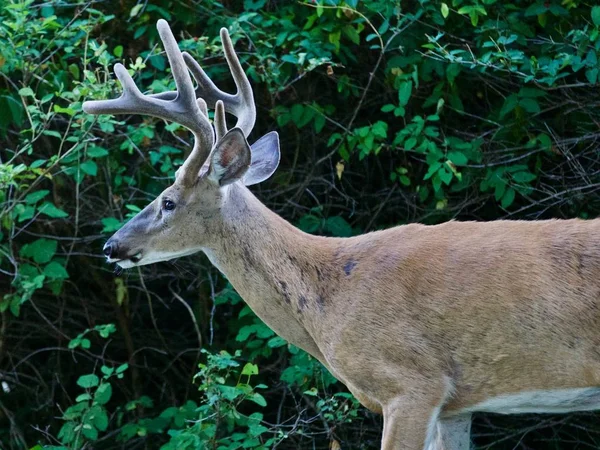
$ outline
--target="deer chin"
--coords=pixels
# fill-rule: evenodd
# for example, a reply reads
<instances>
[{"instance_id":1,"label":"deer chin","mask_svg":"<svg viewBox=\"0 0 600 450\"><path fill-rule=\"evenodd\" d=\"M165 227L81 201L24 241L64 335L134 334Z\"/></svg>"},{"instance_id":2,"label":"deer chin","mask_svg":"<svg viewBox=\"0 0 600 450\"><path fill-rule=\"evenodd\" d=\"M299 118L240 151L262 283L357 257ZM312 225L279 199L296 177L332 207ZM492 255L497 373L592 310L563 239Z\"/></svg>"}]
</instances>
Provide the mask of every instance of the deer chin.
<instances>
[{"instance_id":1,"label":"deer chin","mask_svg":"<svg viewBox=\"0 0 600 450\"><path fill-rule=\"evenodd\" d=\"M166 261L177 258L190 255L199 252L201 248L194 248L180 251L178 252L165 252L157 251L139 252L130 258L117 261L110 261L115 263L123 269L152 264L154 263Z\"/></svg>"}]
</instances>

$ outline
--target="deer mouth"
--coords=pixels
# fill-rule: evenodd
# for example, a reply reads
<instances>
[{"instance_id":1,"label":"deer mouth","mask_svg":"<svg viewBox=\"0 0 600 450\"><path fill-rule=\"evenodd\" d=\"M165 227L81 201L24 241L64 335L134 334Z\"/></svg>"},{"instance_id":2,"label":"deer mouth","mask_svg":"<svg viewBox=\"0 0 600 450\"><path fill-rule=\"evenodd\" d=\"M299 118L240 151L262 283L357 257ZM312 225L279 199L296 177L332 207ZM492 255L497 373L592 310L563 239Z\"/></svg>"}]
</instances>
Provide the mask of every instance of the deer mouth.
<instances>
[{"instance_id":1,"label":"deer mouth","mask_svg":"<svg viewBox=\"0 0 600 450\"><path fill-rule=\"evenodd\" d=\"M131 256L120 259L108 259L108 263L116 263L120 267L124 269L133 267L141 261L142 257L142 252L139 252Z\"/></svg>"}]
</instances>

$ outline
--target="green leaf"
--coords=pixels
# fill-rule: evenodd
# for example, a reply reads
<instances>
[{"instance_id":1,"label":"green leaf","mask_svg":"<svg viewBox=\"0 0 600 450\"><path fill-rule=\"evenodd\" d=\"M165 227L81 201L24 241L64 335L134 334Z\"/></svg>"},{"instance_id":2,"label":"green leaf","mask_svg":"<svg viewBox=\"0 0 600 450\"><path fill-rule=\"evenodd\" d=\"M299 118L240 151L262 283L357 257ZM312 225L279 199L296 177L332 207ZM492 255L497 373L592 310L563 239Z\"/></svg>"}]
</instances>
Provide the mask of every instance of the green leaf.
<instances>
[{"instance_id":1,"label":"green leaf","mask_svg":"<svg viewBox=\"0 0 600 450\"><path fill-rule=\"evenodd\" d=\"M444 167L442 167L437 173L441 180L444 184L449 185L452 179L452 174L449 170Z\"/></svg>"},{"instance_id":2,"label":"green leaf","mask_svg":"<svg viewBox=\"0 0 600 450\"><path fill-rule=\"evenodd\" d=\"M540 89L527 87L522 87L524 88L521 88L518 94L521 97L542 97L546 96L546 92Z\"/></svg>"},{"instance_id":3,"label":"green leaf","mask_svg":"<svg viewBox=\"0 0 600 450\"><path fill-rule=\"evenodd\" d=\"M104 377L108 377L112 376L115 370L114 368L103 365L101 367L101 372L106 376Z\"/></svg>"},{"instance_id":4,"label":"green leaf","mask_svg":"<svg viewBox=\"0 0 600 450\"><path fill-rule=\"evenodd\" d=\"M31 88L27 87L25 87L20 89L19 89L18 93L23 97L35 97L35 93L34 92Z\"/></svg>"},{"instance_id":5,"label":"green leaf","mask_svg":"<svg viewBox=\"0 0 600 450\"><path fill-rule=\"evenodd\" d=\"M69 277L68 273L64 267L64 266L59 263L55 261L52 261L44 267L43 274L52 279L65 279Z\"/></svg>"},{"instance_id":6,"label":"green leaf","mask_svg":"<svg viewBox=\"0 0 600 450\"><path fill-rule=\"evenodd\" d=\"M72 77L76 80L79 80L81 75L80 72L79 66L76 64L70 64L68 67L69 72L74 76Z\"/></svg>"},{"instance_id":7,"label":"green leaf","mask_svg":"<svg viewBox=\"0 0 600 450\"><path fill-rule=\"evenodd\" d=\"M495 186L494 194L495 198L496 201L500 201L504 195L506 191L507 184L503 181L505 180L499 179Z\"/></svg>"},{"instance_id":8,"label":"green leaf","mask_svg":"<svg viewBox=\"0 0 600 450\"><path fill-rule=\"evenodd\" d=\"M130 17L132 17L132 18L138 15L145 3L142 2L135 5L130 11Z\"/></svg>"},{"instance_id":9,"label":"green leaf","mask_svg":"<svg viewBox=\"0 0 600 450\"><path fill-rule=\"evenodd\" d=\"M125 208L135 213L139 213L142 209L136 205L132 204L127 204L126 203Z\"/></svg>"},{"instance_id":10,"label":"green leaf","mask_svg":"<svg viewBox=\"0 0 600 450\"><path fill-rule=\"evenodd\" d=\"M535 99L531 98L522 98L519 102L519 106L520 106L526 111L530 113L539 113L541 110L539 104Z\"/></svg>"},{"instance_id":11,"label":"green leaf","mask_svg":"<svg viewBox=\"0 0 600 450\"><path fill-rule=\"evenodd\" d=\"M82 434L87 438L91 440L95 440L98 439L98 430L91 424L84 423L82 426L81 431L82 429Z\"/></svg>"},{"instance_id":12,"label":"green leaf","mask_svg":"<svg viewBox=\"0 0 600 450\"><path fill-rule=\"evenodd\" d=\"M311 214L308 214L301 217L298 223L298 227L303 231L310 233L317 232L320 228L322 223L321 219Z\"/></svg>"},{"instance_id":13,"label":"green leaf","mask_svg":"<svg viewBox=\"0 0 600 450\"><path fill-rule=\"evenodd\" d=\"M80 166L81 170L88 175L92 176L96 176L97 174L97 165L95 161L91 160L88 160L83 162Z\"/></svg>"},{"instance_id":14,"label":"green leaf","mask_svg":"<svg viewBox=\"0 0 600 450\"><path fill-rule=\"evenodd\" d=\"M123 46L121 45L119 45L114 48L113 53L117 58L121 58L123 53Z\"/></svg>"},{"instance_id":15,"label":"green leaf","mask_svg":"<svg viewBox=\"0 0 600 450\"><path fill-rule=\"evenodd\" d=\"M519 102L519 99L517 95L513 94L506 98L502 107L499 114L500 114L500 118L503 118L507 114L512 111L513 111Z\"/></svg>"},{"instance_id":16,"label":"green leaf","mask_svg":"<svg viewBox=\"0 0 600 450\"><path fill-rule=\"evenodd\" d=\"M413 82L409 80L407 81L403 81L400 85L398 93L399 102L401 106L405 106L410 98L412 91Z\"/></svg>"},{"instance_id":17,"label":"green leaf","mask_svg":"<svg viewBox=\"0 0 600 450\"><path fill-rule=\"evenodd\" d=\"M597 82L599 70L597 68L593 68L591 69L587 69L585 72L586 77L591 84L595 84Z\"/></svg>"},{"instance_id":18,"label":"green leaf","mask_svg":"<svg viewBox=\"0 0 600 450\"><path fill-rule=\"evenodd\" d=\"M64 211L58 208L54 204L47 202L43 204L38 208L39 212L52 218L63 218L68 217L68 214Z\"/></svg>"},{"instance_id":19,"label":"green leaf","mask_svg":"<svg viewBox=\"0 0 600 450\"><path fill-rule=\"evenodd\" d=\"M316 133L320 133L324 127L325 123L326 123L326 119L325 115L321 114L317 114L315 117L314 122L315 131Z\"/></svg>"},{"instance_id":20,"label":"green leaf","mask_svg":"<svg viewBox=\"0 0 600 450\"><path fill-rule=\"evenodd\" d=\"M257 365L250 363L246 363L242 371L242 375L248 375L246 376L256 375L259 373Z\"/></svg>"},{"instance_id":21,"label":"green leaf","mask_svg":"<svg viewBox=\"0 0 600 450\"><path fill-rule=\"evenodd\" d=\"M329 42L339 49L340 44L341 30L337 30L337 31L329 33L328 38Z\"/></svg>"},{"instance_id":22,"label":"green leaf","mask_svg":"<svg viewBox=\"0 0 600 450\"><path fill-rule=\"evenodd\" d=\"M310 396L317 397L318 395L318 390L316 387L312 387L312 388L303 392L303 394Z\"/></svg>"},{"instance_id":23,"label":"green leaf","mask_svg":"<svg viewBox=\"0 0 600 450\"><path fill-rule=\"evenodd\" d=\"M502 199L501 204L503 208L507 208L513 203L515 196L515 190L510 188L508 189L507 189Z\"/></svg>"},{"instance_id":24,"label":"green leaf","mask_svg":"<svg viewBox=\"0 0 600 450\"><path fill-rule=\"evenodd\" d=\"M538 18L538 22L542 27L546 27L548 19L548 15L545 13L541 14L540 14L536 17Z\"/></svg>"},{"instance_id":25,"label":"green leaf","mask_svg":"<svg viewBox=\"0 0 600 450\"><path fill-rule=\"evenodd\" d=\"M305 107L304 106L304 110L300 120L297 121L296 124L299 128L301 128L305 126L312 120L316 113L315 109L309 106Z\"/></svg>"},{"instance_id":26,"label":"green leaf","mask_svg":"<svg viewBox=\"0 0 600 450\"><path fill-rule=\"evenodd\" d=\"M84 375L79 377L77 381L77 385L81 386L80 387L88 389L94 387L98 386L100 381L98 377L94 374L87 374L89 375Z\"/></svg>"},{"instance_id":27,"label":"green leaf","mask_svg":"<svg viewBox=\"0 0 600 450\"><path fill-rule=\"evenodd\" d=\"M267 403L264 397L260 394L255 392L248 399L263 407L267 406Z\"/></svg>"},{"instance_id":28,"label":"green leaf","mask_svg":"<svg viewBox=\"0 0 600 450\"><path fill-rule=\"evenodd\" d=\"M417 141L416 137L413 136L406 140L404 147L406 150L410 150L416 146L417 142Z\"/></svg>"},{"instance_id":29,"label":"green leaf","mask_svg":"<svg viewBox=\"0 0 600 450\"><path fill-rule=\"evenodd\" d=\"M461 71L461 67L460 64L449 64L446 69L446 77L448 81L452 84Z\"/></svg>"},{"instance_id":30,"label":"green leaf","mask_svg":"<svg viewBox=\"0 0 600 450\"><path fill-rule=\"evenodd\" d=\"M148 27L147 25L143 25L139 27L138 27L134 33L133 39L137 39L140 37L147 31Z\"/></svg>"},{"instance_id":31,"label":"green leaf","mask_svg":"<svg viewBox=\"0 0 600 450\"><path fill-rule=\"evenodd\" d=\"M359 33L353 26L349 25L348 25L342 29L344 33L354 44L359 45L360 43L360 38Z\"/></svg>"},{"instance_id":32,"label":"green leaf","mask_svg":"<svg viewBox=\"0 0 600 450\"><path fill-rule=\"evenodd\" d=\"M112 387L110 383L105 382L100 385L96 391L94 395L94 401L100 405L107 404L110 399L112 395Z\"/></svg>"},{"instance_id":33,"label":"green leaf","mask_svg":"<svg viewBox=\"0 0 600 450\"><path fill-rule=\"evenodd\" d=\"M17 205L16 209L15 207L15 212L18 212L18 221L20 222L31 219L34 215L35 213L35 209L33 206L29 206Z\"/></svg>"},{"instance_id":34,"label":"green leaf","mask_svg":"<svg viewBox=\"0 0 600 450\"><path fill-rule=\"evenodd\" d=\"M589 50L586 56L585 62L586 66L593 68L597 67L598 63L598 60L596 52L593 48L592 50Z\"/></svg>"},{"instance_id":35,"label":"green leaf","mask_svg":"<svg viewBox=\"0 0 600 450\"><path fill-rule=\"evenodd\" d=\"M287 55L283 55L281 58L282 61L294 64L297 64L298 62L298 57L295 55L289 54L285 54Z\"/></svg>"},{"instance_id":36,"label":"green leaf","mask_svg":"<svg viewBox=\"0 0 600 450\"><path fill-rule=\"evenodd\" d=\"M271 348L276 348L281 347L286 345L287 343L284 339L279 337L280 336L278 336L271 338L267 343L267 345Z\"/></svg>"},{"instance_id":37,"label":"green leaf","mask_svg":"<svg viewBox=\"0 0 600 450\"><path fill-rule=\"evenodd\" d=\"M101 337L106 338L108 338L112 333L116 332L116 328L115 324L111 323L108 324L95 326L94 329L95 330L99 333Z\"/></svg>"},{"instance_id":38,"label":"green leaf","mask_svg":"<svg viewBox=\"0 0 600 450\"><path fill-rule=\"evenodd\" d=\"M93 146L88 147L86 153L88 157L95 158L107 156L109 153L107 150L101 147L93 145Z\"/></svg>"},{"instance_id":39,"label":"green leaf","mask_svg":"<svg viewBox=\"0 0 600 450\"><path fill-rule=\"evenodd\" d=\"M61 134L56 131L52 130L43 130L42 134L49 136L55 137L59 139L63 138L62 137Z\"/></svg>"},{"instance_id":40,"label":"green leaf","mask_svg":"<svg viewBox=\"0 0 600 450\"><path fill-rule=\"evenodd\" d=\"M600 26L600 6L594 6L593 8L592 6L591 17L593 22L596 27Z\"/></svg>"},{"instance_id":41,"label":"green leaf","mask_svg":"<svg viewBox=\"0 0 600 450\"><path fill-rule=\"evenodd\" d=\"M267 1L268 0L244 0L244 9L247 11L255 11L259 10L264 7Z\"/></svg>"},{"instance_id":42,"label":"green leaf","mask_svg":"<svg viewBox=\"0 0 600 450\"><path fill-rule=\"evenodd\" d=\"M546 134L544 133L540 133L537 137L538 142L540 143L541 147L547 150L550 150L552 146L552 141L550 137Z\"/></svg>"},{"instance_id":43,"label":"green leaf","mask_svg":"<svg viewBox=\"0 0 600 450\"><path fill-rule=\"evenodd\" d=\"M324 229L328 232L335 237L349 237L353 235L352 228L344 218L340 216L334 216L326 219Z\"/></svg>"},{"instance_id":44,"label":"green leaf","mask_svg":"<svg viewBox=\"0 0 600 450\"><path fill-rule=\"evenodd\" d=\"M513 180L519 183L527 183L532 181L536 179L538 177L534 174L529 172L517 172L512 174L512 176Z\"/></svg>"},{"instance_id":45,"label":"green leaf","mask_svg":"<svg viewBox=\"0 0 600 450\"><path fill-rule=\"evenodd\" d=\"M290 111L291 117L294 123L298 124L301 120L304 112L304 106L301 104L294 104L291 109Z\"/></svg>"},{"instance_id":46,"label":"green leaf","mask_svg":"<svg viewBox=\"0 0 600 450\"><path fill-rule=\"evenodd\" d=\"M449 8L447 4L446 3L442 3L441 6L441 13L444 18L447 18L449 14Z\"/></svg>"},{"instance_id":47,"label":"green leaf","mask_svg":"<svg viewBox=\"0 0 600 450\"><path fill-rule=\"evenodd\" d=\"M215 386L221 393L226 400L232 401L239 397L241 395L243 395L243 391L237 387L222 385Z\"/></svg>"},{"instance_id":48,"label":"green leaf","mask_svg":"<svg viewBox=\"0 0 600 450\"><path fill-rule=\"evenodd\" d=\"M54 112L61 114L66 114L70 116L74 116L76 113L77 112L73 109L68 107L65 108L55 104L53 108Z\"/></svg>"},{"instance_id":49,"label":"green leaf","mask_svg":"<svg viewBox=\"0 0 600 450\"><path fill-rule=\"evenodd\" d=\"M85 393L76 397L76 402L80 402L87 401L92 399L92 397L89 393Z\"/></svg>"},{"instance_id":50,"label":"green leaf","mask_svg":"<svg viewBox=\"0 0 600 450\"><path fill-rule=\"evenodd\" d=\"M49 262L52 258L56 252L57 248L57 240L50 240L45 238L41 238L29 244L27 244L21 249L20 254L21 256L30 257L38 264L43 264Z\"/></svg>"},{"instance_id":51,"label":"green leaf","mask_svg":"<svg viewBox=\"0 0 600 450\"><path fill-rule=\"evenodd\" d=\"M161 55L152 55L148 60L148 61L152 66L160 71L164 71L166 67L166 61L167 61L165 57Z\"/></svg>"},{"instance_id":52,"label":"green leaf","mask_svg":"<svg viewBox=\"0 0 600 450\"><path fill-rule=\"evenodd\" d=\"M105 409L99 406L96 406L91 409L89 414L89 418L93 426L100 431L105 431L108 427L109 419L108 421L108 416Z\"/></svg>"},{"instance_id":53,"label":"green leaf","mask_svg":"<svg viewBox=\"0 0 600 450\"><path fill-rule=\"evenodd\" d=\"M115 218L111 217L106 217L108 218L103 218L102 217L101 222L103 225L102 233L111 233L116 231L121 228L123 224L121 221Z\"/></svg>"},{"instance_id":54,"label":"green leaf","mask_svg":"<svg viewBox=\"0 0 600 450\"><path fill-rule=\"evenodd\" d=\"M76 423L74 422L66 422L61 428L57 436L59 440L60 440L64 443L69 443L74 439L75 435L75 431Z\"/></svg>"},{"instance_id":55,"label":"green leaf","mask_svg":"<svg viewBox=\"0 0 600 450\"><path fill-rule=\"evenodd\" d=\"M441 165L442 164L438 161L437 161L430 165L430 166L427 173L425 175L423 179L424 180L426 180L430 178L440 169Z\"/></svg>"},{"instance_id":56,"label":"green leaf","mask_svg":"<svg viewBox=\"0 0 600 450\"><path fill-rule=\"evenodd\" d=\"M456 151L450 151L452 152L448 152L448 159L453 163L458 166L462 166L467 164L468 163L468 159L463 153Z\"/></svg>"},{"instance_id":57,"label":"green leaf","mask_svg":"<svg viewBox=\"0 0 600 450\"><path fill-rule=\"evenodd\" d=\"M33 192L29 194L25 197L25 202L28 204L34 204L45 197L49 192L49 190L38 190L40 191Z\"/></svg>"},{"instance_id":58,"label":"green leaf","mask_svg":"<svg viewBox=\"0 0 600 450\"><path fill-rule=\"evenodd\" d=\"M548 9L543 3L537 2L533 4L525 11L525 17L529 17L539 15L545 13Z\"/></svg>"}]
</instances>

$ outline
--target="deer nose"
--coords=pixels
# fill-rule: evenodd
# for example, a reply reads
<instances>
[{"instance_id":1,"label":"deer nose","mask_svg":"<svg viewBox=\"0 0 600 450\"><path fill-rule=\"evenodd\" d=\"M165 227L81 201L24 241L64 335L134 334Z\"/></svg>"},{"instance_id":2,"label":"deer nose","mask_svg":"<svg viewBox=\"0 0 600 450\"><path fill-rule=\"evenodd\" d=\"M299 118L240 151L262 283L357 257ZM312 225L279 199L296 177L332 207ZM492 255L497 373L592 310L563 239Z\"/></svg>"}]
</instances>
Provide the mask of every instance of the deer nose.
<instances>
[{"instance_id":1,"label":"deer nose","mask_svg":"<svg viewBox=\"0 0 600 450\"><path fill-rule=\"evenodd\" d=\"M113 244L109 241L104 245L103 252L104 255L109 258L112 258L113 253L116 253L116 245Z\"/></svg>"}]
</instances>

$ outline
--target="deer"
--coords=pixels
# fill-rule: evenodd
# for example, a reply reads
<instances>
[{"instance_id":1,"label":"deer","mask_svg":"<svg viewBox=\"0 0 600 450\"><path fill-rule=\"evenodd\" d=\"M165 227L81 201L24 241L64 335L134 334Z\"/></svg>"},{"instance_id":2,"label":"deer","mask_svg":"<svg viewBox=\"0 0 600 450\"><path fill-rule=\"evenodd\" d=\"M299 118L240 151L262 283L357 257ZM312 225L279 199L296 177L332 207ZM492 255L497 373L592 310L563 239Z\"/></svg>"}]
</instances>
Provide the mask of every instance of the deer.
<instances>
[{"instance_id":1,"label":"deer","mask_svg":"<svg viewBox=\"0 0 600 450\"><path fill-rule=\"evenodd\" d=\"M269 178L280 164L279 134L271 131L251 145L247 141L256 121L254 94L225 27L220 32L225 57L237 89L236 95L221 91L188 53L182 53L167 22L159 19L157 26L177 89L157 94L142 94L124 66L116 63L114 70L124 90L119 98L84 102L83 110L90 114L143 114L178 123L193 133L194 146L176 173L174 183L105 242L103 252L107 260L125 269L201 252L220 270L255 313L282 338L318 359L366 408L383 415L381 450L469 450L471 417L474 412L516 413L561 413L600 409L600 220L502 220L488 222L452 221L436 225L408 224L342 239L306 234L266 207L248 188ZM236 118L235 127L227 129L226 112ZM214 122L209 119L208 109L214 109Z\"/></svg>"}]
</instances>

